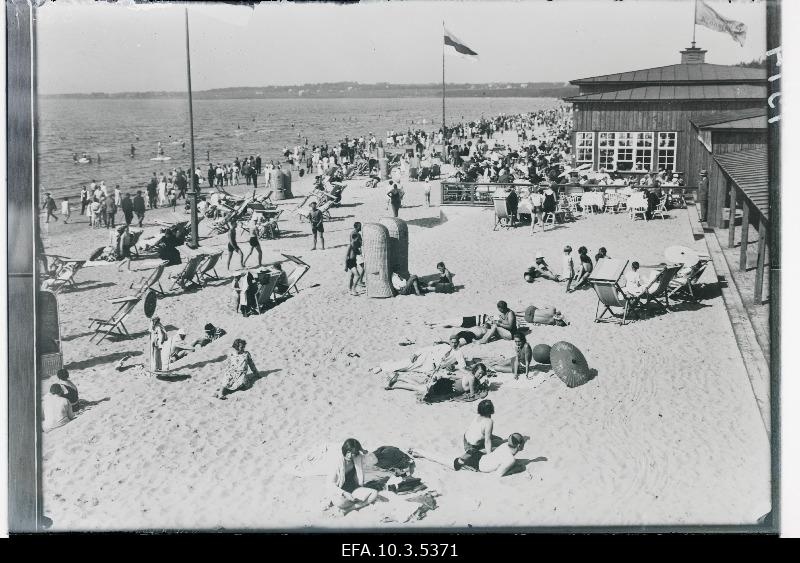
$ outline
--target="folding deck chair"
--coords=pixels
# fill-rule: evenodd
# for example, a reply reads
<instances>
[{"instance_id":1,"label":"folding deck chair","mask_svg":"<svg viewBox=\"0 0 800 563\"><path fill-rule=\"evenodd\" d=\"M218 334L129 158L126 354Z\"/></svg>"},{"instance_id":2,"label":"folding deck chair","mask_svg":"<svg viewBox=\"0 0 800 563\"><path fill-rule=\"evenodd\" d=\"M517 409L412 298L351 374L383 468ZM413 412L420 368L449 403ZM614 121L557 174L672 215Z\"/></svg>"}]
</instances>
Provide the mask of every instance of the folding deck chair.
<instances>
[{"instance_id":1,"label":"folding deck chair","mask_svg":"<svg viewBox=\"0 0 800 563\"><path fill-rule=\"evenodd\" d=\"M86 262L85 260L58 260L56 273L53 277L48 279L43 282L43 289L48 289L57 294L65 287L74 287L77 285L74 279L75 274L81 269Z\"/></svg>"},{"instance_id":2,"label":"folding deck chair","mask_svg":"<svg viewBox=\"0 0 800 563\"><path fill-rule=\"evenodd\" d=\"M666 312L669 312L669 294L668 292L670 283L681 268L681 264L670 264L660 271L642 294L638 298L637 307L646 308L650 303L654 303Z\"/></svg>"},{"instance_id":3,"label":"folding deck chair","mask_svg":"<svg viewBox=\"0 0 800 563\"><path fill-rule=\"evenodd\" d=\"M215 268L223 253L222 251L216 253L205 255L205 258L198 267L197 276L198 281L202 284L207 280L219 280L220 278Z\"/></svg>"},{"instance_id":4,"label":"folding deck chair","mask_svg":"<svg viewBox=\"0 0 800 563\"><path fill-rule=\"evenodd\" d=\"M98 335L102 335L99 340L94 343L98 344L113 332L117 332L120 336L130 336L128 331L123 322L141 300L142 296L136 295L137 296L124 297L111 300L113 304L121 304L117 311L108 319L96 318L89 317L90 322L89 328L94 328L95 332L89 341L93 341Z\"/></svg>"},{"instance_id":5,"label":"folding deck chair","mask_svg":"<svg viewBox=\"0 0 800 563\"><path fill-rule=\"evenodd\" d=\"M505 197L497 197L493 198L494 210L494 223L493 230L497 230L499 226L507 229L511 229L511 216L508 211L507 200Z\"/></svg>"},{"instance_id":6,"label":"folding deck chair","mask_svg":"<svg viewBox=\"0 0 800 563\"><path fill-rule=\"evenodd\" d=\"M619 280L622 276L628 264L628 260L608 259L598 261L588 280L596 292L598 299L595 318L595 322L615 322L623 325L628 321L627 317L632 305L639 300L635 297L627 296L619 285ZM616 313L612 308L622 309L621 313ZM601 305L605 308L600 312ZM607 312L611 317L606 317Z\"/></svg>"},{"instance_id":7,"label":"folding deck chair","mask_svg":"<svg viewBox=\"0 0 800 563\"><path fill-rule=\"evenodd\" d=\"M276 273L270 272L270 276L269 279L265 285L260 286L256 294L256 307L259 314L263 313L266 310L274 303L273 294L278 281L280 278L280 273L274 272Z\"/></svg>"},{"instance_id":8,"label":"folding deck chair","mask_svg":"<svg viewBox=\"0 0 800 563\"><path fill-rule=\"evenodd\" d=\"M680 275L680 270L670 282L670 289L668 296L673 297L685 295L689 300L697 301L693 287L698 281L706 269L711 258L704 257L695 263L685 275Z\"/></svg>"},{"instance_id":9,"label":"folding deck chair","mask_svg":"<svg viewBox=\"0 0 800 563\"><path fill-rule=\"evenodd\" d=\"M295 269L287 276L287 289L280 293L275 292L274 300L277 301L288 297L293 287L296 293L300 293L296 285L310 268L310 266L295 256L285 254L281 254L296 265Z\"/></svg>"},{"instance_id":10,"label":"folding deck chair","mask_svg":"<svg viewBox=\"0 0 800 563\"><path fill-rule=\"evenodd\" d=\"M199 254L190 257L187 262L183 270L175 276L170 277L175 280L170 288L170 292L178 286L185 290L187 286L194 285L202 285L202 282L198 278L198 269L201 263L207 256L203 254Z\"/></svg>"},{"instance_id":11,"label":"folding deck chair","mask_svg":"<svg viewBox=\"0 0 800 563\"><path fill-rule=\"evenodd\" d=\"M139 295L143 295L149 290L155 291L159 295L165 295L165 292L160 283L160 279L168 262L167 261L163 261L156 266L148 277L142 278L138 284L132 283L129 287L130 290L136 288Z\"/></svg>"}]
</instances>

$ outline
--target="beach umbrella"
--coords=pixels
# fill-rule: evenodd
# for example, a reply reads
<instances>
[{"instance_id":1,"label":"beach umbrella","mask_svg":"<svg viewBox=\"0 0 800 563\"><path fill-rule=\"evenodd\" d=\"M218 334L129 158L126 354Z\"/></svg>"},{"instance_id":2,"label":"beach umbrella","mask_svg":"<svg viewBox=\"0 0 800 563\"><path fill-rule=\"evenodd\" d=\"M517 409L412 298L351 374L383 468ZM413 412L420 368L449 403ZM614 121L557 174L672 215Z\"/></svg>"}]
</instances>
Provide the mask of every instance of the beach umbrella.
<instances>
[{"instance_id":1,"label":"beach umbrella","mask_svg":"<svg viewBox=\"0 0 800 563\"><path fill-rule=\"evenodd\" d=\"M672 246L665 249L665 257L669 262L683 264L690 266L696 264L700 258L697 252L687 247L681 246Z\"/></svg>"},{"instance_id":2,"label":"beach umbrella","mask_svg":"<svg viewBox=\"0 0 800 563\"><path fill-rule=\"evenodd\" d=\"M577 387L589 381L590 377L588 364L585 358L578 348L567 342L561 341L556 343L551 347L550 354L550 361L553 369L557 376L570 388Z\"/></svg>"},{"instance_id":3,"label":"beach umbrella","mask_svg":"<svg viewBox=\"0 0 800 563\"><path fill-rule=\"evenodd\" d=\"M143 306L145 315L148 318L152 318L155 312L157 305L157 295L155 291L149 290L146 294L143 300L144 302Z\"/></svg>"}]
</instances>

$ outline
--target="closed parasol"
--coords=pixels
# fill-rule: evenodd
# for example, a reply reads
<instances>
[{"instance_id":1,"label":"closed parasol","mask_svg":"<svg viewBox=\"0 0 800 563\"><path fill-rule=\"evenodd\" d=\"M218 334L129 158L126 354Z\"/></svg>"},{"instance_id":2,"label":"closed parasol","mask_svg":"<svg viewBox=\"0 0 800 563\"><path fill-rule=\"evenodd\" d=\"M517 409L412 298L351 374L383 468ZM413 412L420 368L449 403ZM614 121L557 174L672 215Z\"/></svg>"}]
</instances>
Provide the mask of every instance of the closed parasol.
<instances>
[{"instance_id":1,"label":"closed parasol","mask_svg":"<svg viewBox=\"0 0 800 563\"><path fill-rule=\"evenodd\" d=\"M550 354L550 359L552 367L557 376L570 388L576 387L585 383L591 379L590 372L587 361L579 349L572 344L567 342L562 341L556 343L551 347Z\"/></svg>"}]
</instances>

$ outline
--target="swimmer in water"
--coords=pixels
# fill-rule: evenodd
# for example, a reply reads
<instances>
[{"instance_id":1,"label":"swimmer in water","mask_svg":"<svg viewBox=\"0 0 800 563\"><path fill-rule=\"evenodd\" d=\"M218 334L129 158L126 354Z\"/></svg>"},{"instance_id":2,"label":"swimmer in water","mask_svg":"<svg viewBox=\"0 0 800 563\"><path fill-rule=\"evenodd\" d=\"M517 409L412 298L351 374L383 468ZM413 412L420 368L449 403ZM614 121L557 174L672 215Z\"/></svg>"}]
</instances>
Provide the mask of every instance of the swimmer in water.
<instances>
[{"instance_id":1,"label":"swimmer in water","mask_svg":"<svg viewBox=\"0 0 800 563\"><path fill-rule=\"evenodd\" d=\"M130 156L131 158L135 157L135 152L136 150L134 145L132 144L130 148Z\"/></svg>"}]
</instances>

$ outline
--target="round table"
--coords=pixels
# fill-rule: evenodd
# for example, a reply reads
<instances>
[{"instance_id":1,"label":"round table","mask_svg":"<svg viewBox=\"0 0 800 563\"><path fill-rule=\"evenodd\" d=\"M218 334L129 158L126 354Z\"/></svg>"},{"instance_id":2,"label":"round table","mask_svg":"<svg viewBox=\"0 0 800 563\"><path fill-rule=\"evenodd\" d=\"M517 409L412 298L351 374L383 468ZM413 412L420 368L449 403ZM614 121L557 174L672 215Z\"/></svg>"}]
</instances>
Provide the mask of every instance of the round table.
<instances>
[{"instance_id":1,"label":"round table","mask_svg":"<svg viewBox=\"0 0 800 563\"><path fill-rule=\"evenodd\" d=\"M697 252L685 246L671 246L666 248L664 254L667 260L672 263L688 265L690 266L696 264L700 258Z\"/></svg>"}]
</instances>

